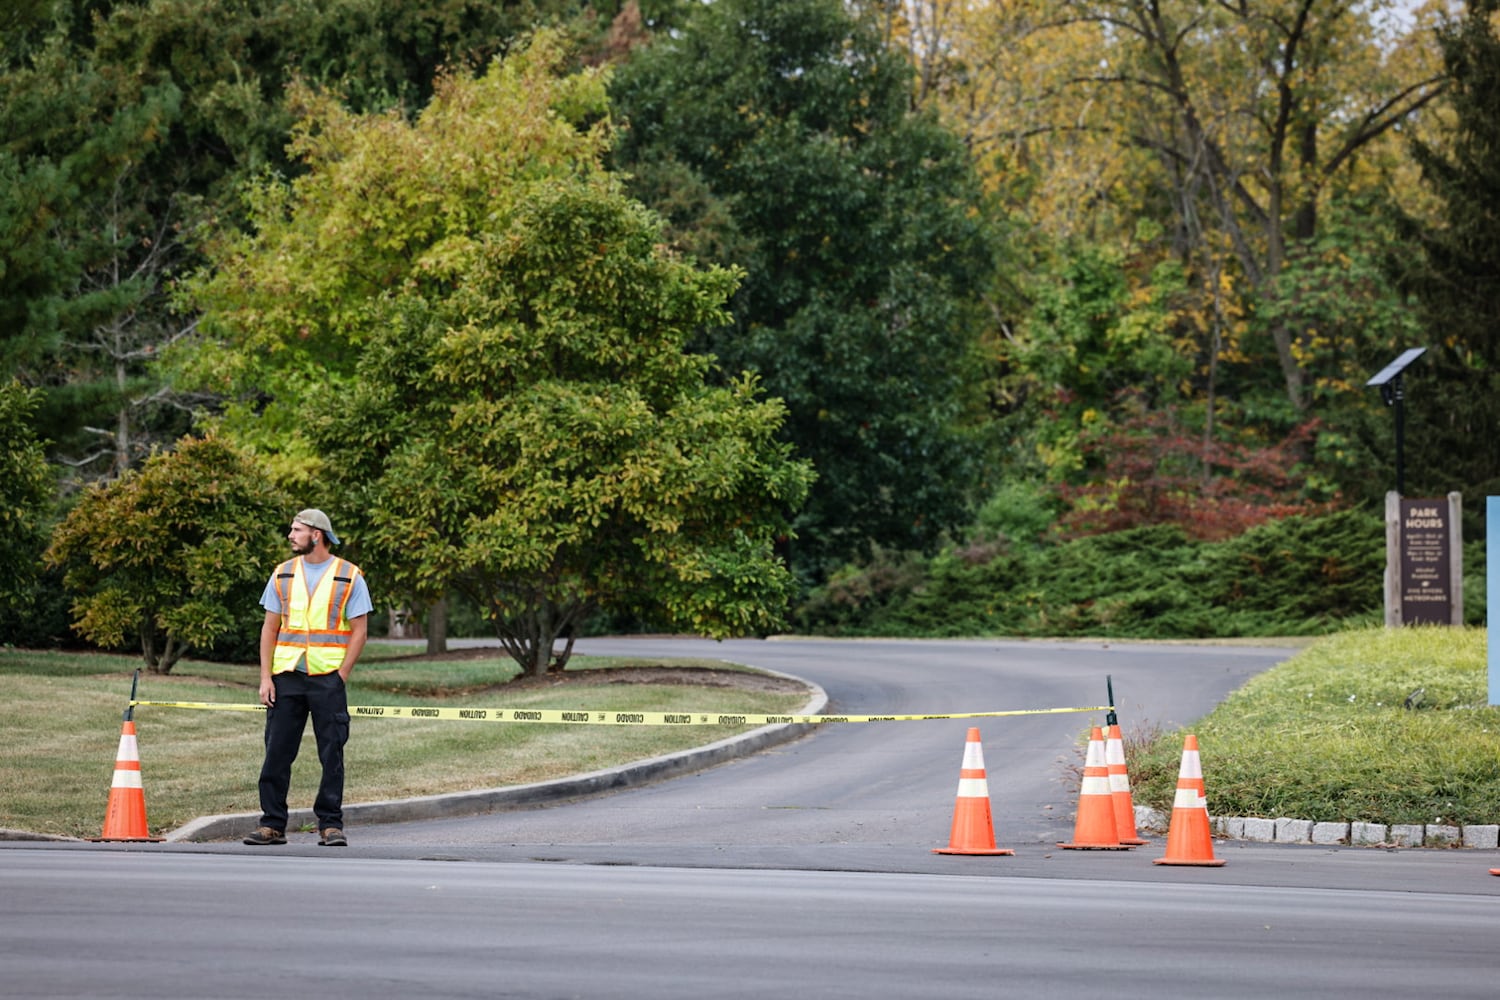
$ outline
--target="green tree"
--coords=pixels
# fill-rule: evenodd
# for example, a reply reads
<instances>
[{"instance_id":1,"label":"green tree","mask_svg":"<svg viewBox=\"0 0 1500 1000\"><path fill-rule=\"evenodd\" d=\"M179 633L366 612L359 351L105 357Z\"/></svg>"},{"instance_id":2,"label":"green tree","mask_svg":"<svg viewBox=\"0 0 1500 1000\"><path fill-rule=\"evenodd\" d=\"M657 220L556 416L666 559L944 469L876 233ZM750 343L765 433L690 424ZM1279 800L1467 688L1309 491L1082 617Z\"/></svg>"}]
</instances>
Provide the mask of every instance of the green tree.
<instances>
[{"instance_id":1,"label":"green tree","mask_svg":"<svg viewBox=\"0 0 1500 1000\"><path fill-rule=\"evenodd\" d=\"M76 596L74 630L101 647L121 648L138 641L148 671L165 675L191 649L205 649L236 632L255 633L263 616L256 601L271 568L285 555L281 531L292 509L286 497L269 483L265 470L222 438L184 439L174 452L153 454L139 470L133 470L110 483L89 487L55 531L44 559L64 572L64 586Z\"/></svg>"},{"instance_id":2,"label":"green tree","mask_svg":"<svg viewBox=\"0 0 1500 1000\"><path fill-rule=\"evenodd\" d=\"M186 254L182 234L195 206L232 167L215 157L266 133L221 122L242 144L207 142L203 102L191 100L175 76L191 84L194 59L184 50L176 67L139 61L127 26L143 18L143 6L123 4L98 17L63 7L44 35L0 70L0 126L7 138L0 161L9 160L14 185L0 199L0 213L10 224L0 238L17 266L0 279L5 296L0 352L27 383L46 390L40 419L50 430L53 457L84 480L117 474L186 429L188 404L165 390L151 364L170 343L191 333L191 318L176 314L167 295ZM170 4L156 7L157 18L169 18ZM229 103L221 86L220 111Z\"/></svg>"},{"instance_id":3,"label":"green tree","mask_svg":"<svg viewBox=\"0 0 1500 1000\"><path fill-rule=\"evenodd\" d=\"M1411 481L1417 489L1441 493L1456 489L1480 495L1500 492L1500 360L1500 147L1500 5L1493 0L1468 2L1462 15L1444 26L1439 35L1450 83L1447 95L1454 127L1444 143L1418 143L1414 150L1426 184L1440 201L1440 219L1435 226L1407 217L1404 234L1416 240L1423 253L1395 260L1404 285L1417 294L1428 352L1406 378Z\"/></svg>"},{"instance_id":4,"label":"green tree","mask_svg":"<svg viewBox=\"0 0 1500 1000\"><path fill-rule=\"evenodd\" d=\"M789 410L784 437L813 462L820 475L798 525L792 563L811 578L870 546L930 548L946 529L964 520L983 467L983 446L973 429L981 411L978 291L988 283L993 263L980 212L982 198L965 149L933 116L911 111L911 75L902 56L884 47L876 22L853 15L838 1L725 0L695 8L680 31L662 35L621 68L612 92L626 127L616 161L633 176L632 190L670 219L674 243L715 262L744 268L747 276L732 304L733 321L708 330L694 345L721 359L727 372L754 371Z\"/></svg>"},{"instance_id":5,"label":"green tree","mask_svg":"<svg viewBox=\"0 0 1500 1000\"><path fill-rule=\"evenodd\" d=\"M775 439L784 411L743 377L720 389L705 384L710 359L686 353L683 344L697 327L719 321L735 275L723 269L699 270L663 249L658 221L624 194L602 163L609 136L603 73L561 74L568 52L557 34L542 33L477 80L448 76L414 123L392 115L360 116L306 94L309 113L297 132L306 173L290 184L267 183L255 191L257 230L213 247L219 266L199 291L224 348L211 371L234 385L263 386L271 397L262 408L230 411L224 425L270 446L269 424L290 442L282 460L335 487L340 522L358 525L362 560L391 592L428 602L457 587L485 610L504 646L529 675L565 664L572 646L553 646L601 606L711 635L741 634L773 626L789 595L790 576L773 549L810 476Z\"/></svg>"},{"instance_id":6,"label":"green tree","mask_svg":"<svg viewBox=\"0 0 1500 1000\"><path fill-rule=\"evenodd\" d=\"M255 444L290 482L304 481L320 471L301 427L304 409L349 385L360 353L379 327L371 305L390 295L441 298L453 292L453 270L499 217L515 210L520 180L560 176L598 161L609 138L603 77L595 70L560 77L569 55L563 35L552 31L538 36L524 53L492 65L476 86L458 73L445 78L438 95L412 123L399 110L366 114L352 112L333 94L298 86L291 97L302 113L288 150L298 163L294 176L267 175L247 187L248 228L224 225L209 233L202 247L210 262L191 287L212 347L183 358L189 382L228 399L222 422L237 439ZM470 154L451 152L458 143Z\"/></svg>"},{"instance_id":7,"label":"green tree","mask_svg":"<svg viewBox=\"0 0 1500 1000\"><path fill-rule=\"evenodd\" d=\"M53 479L45 460L44 448L31 429L31 420L39 394L12 380L0 385L0 614L24 614L31 602L32 590L42 553L46 546L46 527L53 489Z\"/></svg>"},{"instance_id":8,"label":"green tree","mask_svg":"<svg viewBox=\"0 0 1500 1000\"><path fill-rule=\"evenodd\" d=\"M1002 356L1011 370L1001 390L1016 401L1017 413L1006 419L1016 443L1032 451L1054 481L1066 481L1086 471L1079 435L1110 427L1118 417L1144 407L1170 409L1187 402L1194 363L1191 341L1178 312L1187 284L1181 268L1172 262L1152 264L1153 254L1144 250L1132 258L1096 245L1081 244L1063 252L1055 274L1034 275L1028 283L1030 313L1005 343Z\"/></svg>"},{"instance_id":9,"label":"green tree","mask_svg":"<svg viewBox=\"0 0 1500 1000\"><path fill-rule=\"evenodd\" d=\"M28 384L45 390L37 421L48 429L52 457L85 481L115 475L186 430L189 408L209 402L173 392L155 360L193 336L193 316L174 307L176 277L199 262L185 236L205 220L241 218L238 190L248 176L292 167L284 152L295 113L284 95L297 77L340 92L357 110L403 108L409 115L427 101L438 69L481 66L537 20L566 20L587 36L605 29L598 7L577 0L536 0L498 4L480 0L136 0L48 2L17 0L0 17L0 300L0 358Z\"/></svg>"}]
</instances>

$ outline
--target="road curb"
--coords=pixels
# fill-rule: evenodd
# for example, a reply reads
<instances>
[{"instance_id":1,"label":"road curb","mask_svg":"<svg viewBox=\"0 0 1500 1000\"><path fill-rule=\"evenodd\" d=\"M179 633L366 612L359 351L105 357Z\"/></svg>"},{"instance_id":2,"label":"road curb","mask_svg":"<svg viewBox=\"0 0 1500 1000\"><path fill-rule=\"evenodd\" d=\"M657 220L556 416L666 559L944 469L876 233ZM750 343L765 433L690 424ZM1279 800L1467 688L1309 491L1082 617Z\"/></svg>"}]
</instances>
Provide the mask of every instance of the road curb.
<instances>
[{"instance_id":1,"label":"road curb","mask_svg":"<svg viewBox=\"0 0 1500 1000\"><path fill-rule=\"evenodd\" d=\"M1271 818L1217 816L1210 819L1213 835L1218 839L1257 843L1306 844L1332 846L1456 848L1493 849L1500 845L1500 824L1386 824L1366 822L1322 822L1284 817ZM1150 807L1136 806L1135 811L1137 828L1164 836L1169 828L1169 816Z\"/></svg>"},{"instance_id":2,"label":"road curb","mask_svg":"<svg viewBox=\"0 0 1500 1000\"><path fill-rule=\"evenodd\" d=\"M699 771L798 738L815 728L817 724L778 724L765 726L703 746L566 778L523 785L346 805L343 811L348 825L404 822L481 814L609 793ZM191 821L165 835L168 842L202 842L237 839L256 829L261 815L257 812L206 816ZM821 686L797 676L757 667L759 673L794 681L810 689L809 699L794 715L821 715L829 699ZM316 818L310 808L290 811L289 829L315 826Z\"/></svg>"}]
</instances>

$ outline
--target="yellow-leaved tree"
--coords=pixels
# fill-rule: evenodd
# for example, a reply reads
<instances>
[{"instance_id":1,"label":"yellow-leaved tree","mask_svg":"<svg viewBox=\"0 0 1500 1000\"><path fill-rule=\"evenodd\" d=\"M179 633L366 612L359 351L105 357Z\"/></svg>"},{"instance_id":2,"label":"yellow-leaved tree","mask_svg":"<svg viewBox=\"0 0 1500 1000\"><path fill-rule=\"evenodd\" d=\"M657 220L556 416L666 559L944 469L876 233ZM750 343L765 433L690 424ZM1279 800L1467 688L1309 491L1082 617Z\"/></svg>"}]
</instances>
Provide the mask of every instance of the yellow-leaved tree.
<instances>
[{"instance_id":1,"label":"yellow-leaved tree","mask_svg":"<svg viewBox=\"0 0 1500 1000\"><path fill-rule=\"evenodd\" d=\"M1313 384L1350 345L1330 342L1287 299L1286 274L1304 254L1319 267L1327 263L1309 251L1326 232L1325 222L1396 179L1411 183L1394 132L1437 98L1443 86L1426 10L1413 19L1398 0L1353 5L1345 0L1060 0L995 0L963 5L944 0L915 0L905 6L904 26L927 94L969 137L996 188L1015 193L1027 220L1054 240L1076 237L1128 245L1142 215L1166 224L1176 254L1190 266L1202 292L1203 355L1243 350L1234 324L1223 321L1251 304L1274 304L1265 327L1290 410L1307 413Z\"/></svg>"}]
</instances>

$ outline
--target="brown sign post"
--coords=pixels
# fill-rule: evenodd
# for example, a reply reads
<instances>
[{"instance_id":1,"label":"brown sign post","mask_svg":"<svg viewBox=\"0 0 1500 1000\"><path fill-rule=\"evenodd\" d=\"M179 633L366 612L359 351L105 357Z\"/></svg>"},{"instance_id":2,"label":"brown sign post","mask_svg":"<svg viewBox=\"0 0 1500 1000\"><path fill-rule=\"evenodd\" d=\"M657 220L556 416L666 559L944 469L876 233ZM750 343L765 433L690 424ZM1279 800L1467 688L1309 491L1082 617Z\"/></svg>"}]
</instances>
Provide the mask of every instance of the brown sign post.
<instances>
[{"instance_id":1,"label":"brown sign post","mask_svg":"<svg viewBox=\"0 0 1500 1000\"><path fill-rule=\"evenodd\" d=\"M1403 498L1394 493L1387 495L1387 533L1388 539L1386 605L1386 625L1461 624L1463 619L1461 526L1461 495L1453 492L1445 498Z\"/></svg>"}]
</instances>

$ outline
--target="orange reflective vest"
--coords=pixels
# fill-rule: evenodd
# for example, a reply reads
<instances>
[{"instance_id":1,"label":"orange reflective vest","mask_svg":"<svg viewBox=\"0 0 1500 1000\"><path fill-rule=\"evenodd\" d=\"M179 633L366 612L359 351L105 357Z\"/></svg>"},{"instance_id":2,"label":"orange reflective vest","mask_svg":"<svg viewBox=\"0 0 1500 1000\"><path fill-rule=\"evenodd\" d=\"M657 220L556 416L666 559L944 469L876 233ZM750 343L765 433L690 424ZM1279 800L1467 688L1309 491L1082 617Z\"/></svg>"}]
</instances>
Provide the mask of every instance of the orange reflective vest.
<instances>
[{"instance_id":1,"label":"orange reflective vest","mask_svg":"<svg viewBox=\"0 0 1500 1000\"><path fill-rule=\"evenodd\" d=\"M273 581L282 608L281 622L273 657L272 674L294 670L305 655L307 672L312 676L334 672L342 666L352 632L343 614L361 571L356 565L332 556L332 565L325 571L315 591L309 593L302 558L297 557L278 566Z\"/></svg>"}]
</instances>

